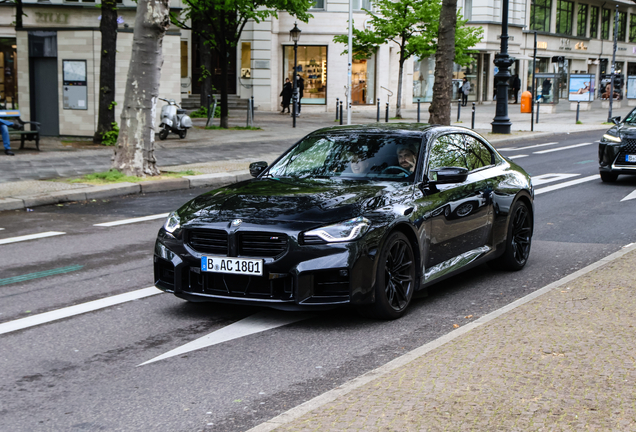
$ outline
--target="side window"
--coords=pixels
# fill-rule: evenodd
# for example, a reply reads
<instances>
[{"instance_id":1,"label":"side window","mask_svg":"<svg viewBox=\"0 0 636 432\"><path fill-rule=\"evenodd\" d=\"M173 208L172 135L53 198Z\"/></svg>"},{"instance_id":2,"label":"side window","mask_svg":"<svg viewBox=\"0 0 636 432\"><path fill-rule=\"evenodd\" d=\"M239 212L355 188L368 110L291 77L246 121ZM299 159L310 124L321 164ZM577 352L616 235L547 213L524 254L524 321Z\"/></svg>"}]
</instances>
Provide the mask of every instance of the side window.
<instances>
[{"instance_id":1,"label":"side window","mask_svg":"<svg viewBox=\"0 0 636 432\"><path fill-rule=\"evenodd\" d=\"M464 135L465 146L467 166L470 171L494 164L493 155L489 149L485 145L475 138L468 135Z\"/></svg>"},{"instance_id":2,"label":"side window","mask_svg":"<svg viewBox=\"0 0 636 432\"><path fill-rule=\"evenodd\" d=\"M433 143L429 155L429 171L442 167L458 167L469 168L466 164L466 155L464 141L461 134L448 134L437 138Z\"/></svg>"}]
</instances>

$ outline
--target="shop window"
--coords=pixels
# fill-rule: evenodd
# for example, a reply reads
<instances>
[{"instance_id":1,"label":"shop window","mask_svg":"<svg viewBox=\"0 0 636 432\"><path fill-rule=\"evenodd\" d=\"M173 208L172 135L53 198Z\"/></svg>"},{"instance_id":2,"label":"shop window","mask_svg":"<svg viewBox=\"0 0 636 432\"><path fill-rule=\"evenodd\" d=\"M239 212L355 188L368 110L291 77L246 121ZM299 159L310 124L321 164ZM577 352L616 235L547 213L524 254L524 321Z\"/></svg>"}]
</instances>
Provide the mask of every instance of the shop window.
<instances>
[{"instance_id":1,"label":"shop window","mask_svg":"<svg viewBox=\"0 0 636 432\"><path fill-rule=\"evenodd\" d=\"M240 78L247 79L251 78L251 42L243 42L241 45L241 63Z\"/></svg>"},{"instance_id":2,"label":"shop window","mask_svg":"<svg viewBox=\"0 0 636 432\"><path fill-rule=\"evenodd\" d=\"M531 17L530 22L531 30L549 32L550 28L551 0L533 0L531 6Z\"/></svg>"},{"instance_id":3,"label":"shop window","mask_svg":"<svg viewBox=\"0 0 636 432\"><path fill-rule=\"evenodd\" d=\"M591 6L590 9L590 38L597 38L598 36L598 30L599 12L599 8L596 6Z\"/></svg>"},{"instance_id":4,"label":"shop window","mask_svg":"<svg viewBox=\"0 0 636 432\"><path fill-rule=\"evenodd\" d=\"M610 19L611 11L608 9L603 9L602 12L601 36L601 39L610 39L610 26L611 26L610 22L611 18Z\"/></svg>"},{"instance_id":5,"label":"shop window","mask_svg":"<svg viewBox=\"0 0 636 432\"><path fill-rule=\"evenodd\" d=\"M16 65L15 61L16 55L16 40L12 38L0 38L0 109L13 107L16 102L17 92L17 86Z\"/></svg>"},{"instance_id":6,"label":"shop window","mask_svg":"<svg viewBox=\"0 0 636 432\"><path fill-rule=\"evenodd\" d=\"M353 60L352 69L352 104L356 105L367 104L375 104L375 78L376 74L375 55L374 55L368 59L358 60Z\"/></svg>"},{"instance_id":7,"label":"shop window","mask_svg":"<svg viewBox=\"0 0 636 432\"><path fill-rule=\"evenodd\" d=\"M619 12L617 40L617 41L621 42L625 42L626 38L627 17L627 13L625 12Z\"/></svg>"},{"instance_id":8,"label":"shop window","mask_svg":"<svg viewBox=\"0 0 636 432\"><path fill-rule=\"evenodd\" d=\"M181 41L181 78L187 78L188 76L188 42L186 41Z\"/></svg>"},{"instance_id":9,"label":"shop window","mask_svg":"<svg viewBox=\"0 0 636 432\"><path fill-rule=\"evenodd\" d=\"M629 42L636 42L636 15L632 14L630 14L630 27L629 38Z\"/></svg>"},{"instance_id":10,"label":"shop window","mask_svg":"<svg viewBox=\"0 0 636 432\"><path fill-rule=\"evenodd\" d=\"M435 58L433 56L422 59L416 58L414 60L413 83L413 102L416 103L419 98L421 102L431 102L433 94L434 75L435 65Z\"/></svg>"},{"instance_id":11,"label":"shop window","mask_svg":"<svg viewBox=\"0 0 636 432\"><path fill-rule=\"evenodd\" d=\"M569 1L563 0L559 0L557 4L556 29L556 33L561 34L567 35L571 35L572 33L573 13L574 3Z\"/></svg>"},{"instance_id":12,"label":"shop window","mask_svg":"<svg viewBox=\"0 0 636 432\"><path fill-rule=\"evenodd\" d=\"M585 37L586 35L587 20L588 10L588 5L584 4L579 4L579 7L577 15L577 36Z\"/></svg>"},{"instance_id":13,"label":"shop window","mask_svg":"<svg viewBox=\"0 0 636 432\"><path fill-rule=\"evenodd\" d=\"M326 105L327 71L327 46L303 46L299 45L297 48L297 72L303 80L304 92L302 100L303 105L311 104ZM284 46L283 73L283 78L281 82L281 88L285 78L293 79L294 59L294 46Z\"/></svg>"}]
</instances>

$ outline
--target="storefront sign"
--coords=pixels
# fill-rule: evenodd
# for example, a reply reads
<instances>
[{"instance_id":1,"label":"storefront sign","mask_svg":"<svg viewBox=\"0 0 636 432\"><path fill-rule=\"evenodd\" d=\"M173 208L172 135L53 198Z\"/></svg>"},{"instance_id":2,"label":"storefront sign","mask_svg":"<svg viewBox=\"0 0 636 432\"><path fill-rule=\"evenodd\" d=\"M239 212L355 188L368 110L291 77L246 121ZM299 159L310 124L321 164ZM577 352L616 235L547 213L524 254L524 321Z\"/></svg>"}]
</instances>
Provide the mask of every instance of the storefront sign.
<instances>
[{"instance_id":1,"label":"storefront sign","mask_svg":"<svg viewBox=\"0 0 636 432\"><path fill-rule=\"evenodd\" d=\"M69 24L69 13L35 12L35 19L37 23L50 24Z\"/></svg>"},{"instance_id":2,"label":"storefront sign","mask_svg":"<svg viewBox=\"0 0 636 432\"><path fill-rule=\"evenodd\" d=\"M537 49L540 49L547 50L548 46L548 44L549 43L540 41L538 42L537 43Z\"/></svg>"},{"instance_id":3,"label":"storefront sign","mask_svg":"<svg viewBox=\"0 0 636 432\"><path fill-rule=\"evenodd\" d=\"M568 101L584 101L586 102L593 101L595 79L594 75L586 74L571 74L569 82Z\"/></svg>"},{"instance_id":4,"label":"storefront sign","mask_svg":"<svg viewBox=\"0 0 636 432\"><path fill-rule=\"evenodd\" d=\"M570 39L565 38L561 38L560 41L561 46L558 48L561 50L572 50L571 46L570 45Z\"/></svg>"},{"instance_id":5,"label":"storefront sign","mask_svg":"<svg viewBox=\"0 0 636 432\"><path fill-rule=\"evenodd\" d=\"M583 42L579 42L575 44L575 50L587 50L588 48Z\"/></svg>"}]
</instances>

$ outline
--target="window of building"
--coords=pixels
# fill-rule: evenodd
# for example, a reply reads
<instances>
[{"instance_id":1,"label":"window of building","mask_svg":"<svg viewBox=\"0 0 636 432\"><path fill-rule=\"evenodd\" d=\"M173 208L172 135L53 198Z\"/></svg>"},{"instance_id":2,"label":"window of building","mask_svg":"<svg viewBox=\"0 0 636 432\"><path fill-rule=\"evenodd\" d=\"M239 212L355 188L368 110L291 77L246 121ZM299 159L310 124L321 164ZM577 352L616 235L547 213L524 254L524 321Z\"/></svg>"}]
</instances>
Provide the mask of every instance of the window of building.
<instances>
[{"instance_id":1,"label":"window of building","mask_svg":"<svg viewBox=\"0 0 636 432\"><path fill-rule=\"evenodd\" d=\"M636 15L632 14L630 14L630 25L629 38L629 42L636 42Z\"/></svg>"},{"instance_id":2,"label":"window of building","mask_svg":"<svg viewBox=\"0 0 636 432\"><path fill-rule=\"evenodd\" d=\"M596 6L591 6L590 9L590 38L597 38L598 36L598 30L599 12L599 8Z\"/></svg>"},{"instance_id":3,"label":"window of building","mask_svg":"<svg viewBox=\"0 0 636 432\"><path fill-rule=\"evenodd\" d=\"M352 2L352 6L353 10L360 10L364 9L371 10L371 0L351 0Z\"/></svg>"},{"instance_id":4,"label":"window of building","mask_svg":"<svg viewBox=\"0 0 636 432\"><path fill-rule=\"evenodd\" d=\"M562 0L558 0L557 6L556 25L556 33L560 34L571 35L572 33L573 13L574 3L570 1Z\"/></svg>"},{"instance_id":5,"label":"window of building","mask_svg":"<svg viewBox=\"0 0 636 432\"><path fill-rule=\"evenodd\" d=\"M464 19L471 20L472 20L472 14L473 0L464 0L464 7L462 11L462 16L463 14Z\"/></svg>"},{"instance_id":6,"label":"window of building","mask_svg":"<svg viewBox=\"0 0 636 432\"><path fill-rule=\"evenodd\" d=\"M188 41L183 41L182 39L181 44L181 78L187 78L188 76Z\"/></svg>"},{"instance_id":7,"label":"window of building","mask_svg":"<svg viewBox=\"0 0 636 432\"><path fill-rule=\"evenodd\" d=\"M603 9L602 12L601 34L601 39L610 39L610 10L608 9Z\"/></svg>"},{"instance_id":8,"label":"window of building","mask_svg":"<svg viewBox=\"0 0 636 432\"><path fill-rule=\"evenodd\" d=\"M435 58L432 56L421 59L416 57L413 63L414 67L413 74L413 102L416 103L418 99L422 102L432 102L435 64Z\"/></svg>"},{"instance_id":9,"label":"window of building","mask_svg":"<svg viewBox=\"0 0 636 432\"><path fill-rule=\"evenodd\" d=\"M320 9L320 10L324 9L324 1L326 0L314 0L313 4L310 7L310 9Z\"/></svg>"},{"instance_id":10,"label":"window of building","mask_svg":"<svg viewBox=\"0 0 636 432\"><path fill-rule=\"evenodd\" d=\"M251 79L251 42L242 42L241 47L241 64L240 77L243 79Z\"/></svg>"},{"instance_id":11,"label":"window of building","mask_svg":"<svg viewBox=\"0 0 636 432\"><path fill-rule=\"evenodd\" d=\"M531 6L531 13L530 24L531 30L550 32L550 26L551 0L533 0Z\"/></svg>"},{"instance_id":12,"label":"window of building","mask_svg":"<svg viewBox=\"0 0 636 432\"><path fill-rule=\"evenodd\" d=\"M327 74L327 46L305 46L299 45L297 48L297 71L302 79L303 95L301 103L304 105L311 104L315 104L322 105L326 104ZM294 46L285 46L283 60L283 78L281 82L281 86L285 78L293 79L294 61Z\"/></svg>"},{"instance_id":13,"label":"window of building","mask_svg":"<svg viewBox=\"0 0 636 432\"><path fill-rule=\"evenodd\" d=\"M587 20L588 10L588 5L584 4L579 4L579 7L577 15L577 36L585 37L586 35Z\"/></svg>"},{"instance_id":14,"label":"window of building","mask_svg":"<svg viewBox=\"0 0 636 432\"><path fill-rule=\"evenodd\" d=\"M353 60L352 69L352 104L356 105L367 104L375 104L375 85L376 69L375 54L369 58L361 60Z\"/></svg>"},{"instance_id":15,"label":"window of building","mask_svg":"<svg viewBox=\"0 0 636 432\"><path fill-rule=\"evenodd\" d=\"M626 38L627 17L627 13L625 12L620 12L619 10L618 29L617 40L620 42L625 42Z\"/></svg>"}]
</instances>

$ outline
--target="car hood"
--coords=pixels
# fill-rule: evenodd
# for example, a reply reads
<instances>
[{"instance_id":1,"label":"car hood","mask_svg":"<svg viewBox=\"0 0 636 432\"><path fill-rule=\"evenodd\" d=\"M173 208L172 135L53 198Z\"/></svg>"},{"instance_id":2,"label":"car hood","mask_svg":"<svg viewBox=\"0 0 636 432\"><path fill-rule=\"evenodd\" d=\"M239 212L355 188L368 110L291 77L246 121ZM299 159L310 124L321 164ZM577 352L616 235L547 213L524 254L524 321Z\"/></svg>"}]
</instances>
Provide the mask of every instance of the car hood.
<instances>
[{"instance_id":1,"label":"car hood","mask_svg":"<svg viewBox=\"0 0 636 432\"><path fill-rule=\"evenodd\" d=\"M328 223L350 219L366 212L391 203L397 191L408 189L404 183L394 182L373 183L358 181L352 181L313 179L254 179L215 190L199 196L181 207L178 212L183 226L188 224L197 225L218 222L227 222L237 219L247 222L266 224L275 224L283 221Z\"/></svg>"},{"instance_id":2,"label":"car hood","mask_svg":"<svg viewBox=\"0 0 636 432\"><path fill-rule=\"evenodd\" d=\"M623 138L636 138L636 126L631 124L621 123L618 125L616 125L610 128L606 133L608 133L615 136L619 136Z\"/></svg>"}]
</instances>

